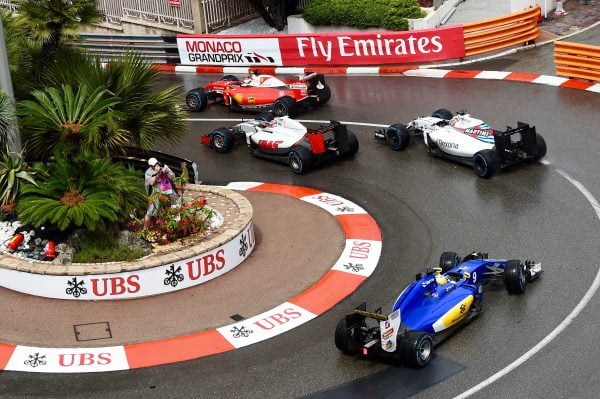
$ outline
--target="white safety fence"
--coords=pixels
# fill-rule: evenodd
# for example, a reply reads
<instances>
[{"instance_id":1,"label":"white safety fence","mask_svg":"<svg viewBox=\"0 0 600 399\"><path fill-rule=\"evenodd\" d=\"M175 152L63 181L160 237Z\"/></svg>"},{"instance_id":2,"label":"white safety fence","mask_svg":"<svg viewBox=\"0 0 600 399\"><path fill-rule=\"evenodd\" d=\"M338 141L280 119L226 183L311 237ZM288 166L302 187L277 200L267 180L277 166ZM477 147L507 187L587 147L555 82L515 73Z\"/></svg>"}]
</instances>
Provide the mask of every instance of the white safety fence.
<instances>
[{"instance_id":1,"label":"white safety fence","mask_svg":"<svg viewBox=\"0 0 600 399\"><path fill-rule=\"evenodd\" d=\"M204 12L204 32L213 32L259 16L247 0L97 0L98 7L104 16L104 22L115 25L120 25L124 22L137 23L144 25L149 25L168 30L187 32L194 29L191 1L200 1ZM0 0L0 7L14 11L18 8L13 0ZM311 0L299 0L299 9L302 10ZM278 0L271 0L274 5Z\"/></svg>"}]
</instances>

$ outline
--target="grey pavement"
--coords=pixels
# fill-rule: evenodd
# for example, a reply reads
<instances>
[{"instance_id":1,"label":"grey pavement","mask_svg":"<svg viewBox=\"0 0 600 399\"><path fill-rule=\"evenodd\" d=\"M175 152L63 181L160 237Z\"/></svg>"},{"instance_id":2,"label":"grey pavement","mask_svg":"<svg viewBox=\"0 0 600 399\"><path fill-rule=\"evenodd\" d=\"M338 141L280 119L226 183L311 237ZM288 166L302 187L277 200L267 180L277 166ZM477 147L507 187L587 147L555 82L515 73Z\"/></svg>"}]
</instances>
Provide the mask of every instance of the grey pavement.
<instances>
[{"instance_id":1,"label":"grey pavement","mask_svg":"<svg viewBox=\"0 0 600 399\"><path fill-rule=\"evenodd\" d=\"M508 14L510 13L510 2L494 0L464 0L457 4L455 13L450 17L445 25L448 26L473 22Z\"/></svg>"}]
</instances>

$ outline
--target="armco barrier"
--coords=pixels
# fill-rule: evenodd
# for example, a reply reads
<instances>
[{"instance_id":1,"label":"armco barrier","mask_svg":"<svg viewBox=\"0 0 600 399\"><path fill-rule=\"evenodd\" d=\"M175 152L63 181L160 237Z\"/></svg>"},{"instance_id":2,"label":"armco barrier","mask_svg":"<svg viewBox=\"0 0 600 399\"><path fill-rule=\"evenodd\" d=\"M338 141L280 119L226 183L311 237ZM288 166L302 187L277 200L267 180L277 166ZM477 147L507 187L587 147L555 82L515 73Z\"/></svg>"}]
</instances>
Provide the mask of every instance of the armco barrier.
<instances>
[{"instance_id":1,"label":"armco barrier","mask_svg":"<svg viewBox=\"0 0 600 399\"><path fill-rule=\"evenodd\" d=\"M122 34L80 33L82 40L76 43L76 45L85 49L91 53L98 55L102 61L108 62L117 59L122 58L127 52L134 51L140 53L149 62L157 64L170 63L179 63L180 61L175 36L173 35L144 35Z\"/></svg>"},{"instance_id":2,"label":"armco barrier","mask_svg":"<svg viewBox=\"0 0 600 399\"><path fill-rule=\"evenodd\" d=\"M554 54L556 74L560 76L585 79L593 81L600 81L600 47L590 45L557 41L553 43L555 44Z\"/></svg>"},{"instance_id":3,"label":"armco barrier","mask_svg":"<svg viewBox=\"0 0 600 399\"><path fill-rule=\"evenodd\" d=\"M540 36L540 30L537 25L541 12L541 8L537 6L515 13L500 17L488 19L463 25L465 49L465 56L470 56L493 51L532 41L536 39Z\"/></svg>"}]
</instances>

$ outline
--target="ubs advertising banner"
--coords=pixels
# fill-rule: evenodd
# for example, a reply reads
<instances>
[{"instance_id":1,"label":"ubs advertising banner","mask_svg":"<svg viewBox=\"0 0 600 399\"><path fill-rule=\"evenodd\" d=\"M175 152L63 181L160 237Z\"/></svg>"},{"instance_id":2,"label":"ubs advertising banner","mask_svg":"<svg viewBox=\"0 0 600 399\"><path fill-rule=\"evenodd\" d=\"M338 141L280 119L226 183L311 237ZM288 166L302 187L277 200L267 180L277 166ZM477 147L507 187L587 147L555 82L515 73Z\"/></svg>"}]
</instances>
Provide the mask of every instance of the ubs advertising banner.
<instances>
[{"instance_id":1,"label":"ubs advertising banner","mask_svg":"<svg viewBox=\"0 0 600 399\"><path fill-rule=\"evenodd\" d=\"M464 37L462 25L443 28L401 32L386 32L344 33L243 36L199 35L178 35L177 41L182 64L191 65L255 66L308 66L355 65L374 65L428 62L465 57Z\"/></svg>"}]
</instances>

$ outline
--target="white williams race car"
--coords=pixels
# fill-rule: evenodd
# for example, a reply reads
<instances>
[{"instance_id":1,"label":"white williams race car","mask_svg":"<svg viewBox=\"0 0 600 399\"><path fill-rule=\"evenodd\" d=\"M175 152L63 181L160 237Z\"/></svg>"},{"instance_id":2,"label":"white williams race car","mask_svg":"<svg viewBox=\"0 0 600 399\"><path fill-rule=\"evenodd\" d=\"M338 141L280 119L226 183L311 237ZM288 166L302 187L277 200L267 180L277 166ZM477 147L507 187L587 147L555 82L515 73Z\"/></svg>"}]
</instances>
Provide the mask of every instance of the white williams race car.
<instances>
[{"instance_id":1,"label":"white williams race car","mask_svg":"<svg viewBox=\"0 0 600 399\"><path fill-rule=\"evenodd\" d=\"M248 120L232 127L218 129L201 137L201 141L221 153L229 152L233 148L235 136L240 136L246 143L251 153L255 156L288 164L294 173L301 174L306 172L318 163L330 159L350 157L358 152L359 143L355 135L344 124L331 120L331 124L317 129L310 129L287 116L277 117L270 113L259 114L254 120Z\"/></svg>"},{"instance_id":2,"label":"white williams race car","mask_svg":"<svg viewBox=\"0 0 600 399\"><path fill-rule=\"evenodd\" d=\"M514 129L509 127L504 131L493 130L487 123L472 117L464 111L460 111L455 115L446 109L439 109L429 117L420 117L406 124L393 124L386 129L375 132L375 139L386 141L393 150L405 150L410 143L412 136L422 135L425 143L432 154L470 165L479 177L490 177L496 173L502 168L523 161L538 161L546 155L546 144L542 136L536 132L535 128L526 123L518 122L518 126Z\"/></svg>"}]
</instances>

